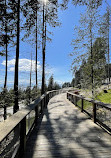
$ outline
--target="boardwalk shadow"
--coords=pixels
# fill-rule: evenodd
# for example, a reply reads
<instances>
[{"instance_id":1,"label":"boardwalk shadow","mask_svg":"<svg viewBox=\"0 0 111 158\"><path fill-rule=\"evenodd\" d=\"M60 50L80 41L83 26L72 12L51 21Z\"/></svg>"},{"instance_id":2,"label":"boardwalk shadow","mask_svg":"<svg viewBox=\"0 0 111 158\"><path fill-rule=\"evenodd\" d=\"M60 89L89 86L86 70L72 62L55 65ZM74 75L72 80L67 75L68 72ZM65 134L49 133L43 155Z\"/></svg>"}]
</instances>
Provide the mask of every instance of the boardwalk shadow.
<instances>
[{"instance_id":1,"label":"boardwalk shadow","mask_svg":"<svg viewBox=\"0 0 111 158\"><path fill-rule=\"evenodd\" d=\"M108 141L109 135L103 133L105 132L97 126L92 123L88 118L77 109L71 106L70 104L62 102L58 98L58 104L57 106L56 102L52 99L50 103L49 108L44 111L44 115L42 115L40 120L39 121L39 126L35 127L28 141L27 146L25 158L34 158L32 157L41 158L56 158L54 157L63 158L102 158L102 156L106 158L110 157L111 153L111 144L110 140ZM108 138L103 138L107 135ZM52 108L51 104L53 104Z\"/></svg>"}]
</instances>

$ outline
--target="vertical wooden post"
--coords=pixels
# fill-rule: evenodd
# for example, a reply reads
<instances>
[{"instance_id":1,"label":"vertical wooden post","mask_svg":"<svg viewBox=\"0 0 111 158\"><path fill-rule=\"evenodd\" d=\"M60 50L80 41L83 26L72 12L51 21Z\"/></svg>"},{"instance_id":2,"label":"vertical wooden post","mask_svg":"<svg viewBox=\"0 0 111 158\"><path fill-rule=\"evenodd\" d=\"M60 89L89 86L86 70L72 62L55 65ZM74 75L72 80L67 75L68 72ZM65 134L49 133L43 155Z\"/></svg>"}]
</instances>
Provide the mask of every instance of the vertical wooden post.
<instances>
[{"instance_id":1,"label":"vertical wooden post","mask_svg":"<svg viewBox=\"0 0 111 158\"><path fill-rule=\"evenodd\" d=\"M51 98L52 93L50 91L50 100Z\"/></svg>"},{"instance_id":2,"label":"vertical wooden post","mask_svg":"<svg viewBox=\"0 0 111 158\"><path fill-rule=\"evenodd\" d=\"M70 95L71 96L69 93L69 101L71 101Z\"/></svg>"},{"instance_id":3,"label":"vertical wooden post","mask_svg":"<svg viewBox=\"0 0 111 158\"><path fill-rule=\"evenodd\" d=\"M19 153L19 157L22 157L24 153L26 145L26 117L21 121L20 128L20 146Z\"/></svg>"},{"instance_id":4,"label":"vertical wooden post","mask_svg":"<svg viewBox=\"0 0 111 158\"><path fill-rule=\"evenodd\" d=\"M43 101L42 99L40 105L41 103L41 115L43 112Z\"/></svg>"},{"instance_id":5,"label":"vertical wooden post","mask_svg":"<svg viewBox=\"0 0 111 158\"><path fill-rule=\"evenodd\" d=\"M39 118L38 111L38 104L35 108L35 123L37 126L38 116Z\"/></svg>"},{"instance_id":6,"label":"vertical wooden post","mask_svg":"<svg viewBox=\"0 0 111 158\"><path fill-rule=\"evenodd\" d=\"M46 96L46 104L48 104L48 93Z\"/></svg>"},{"instance_id":7,"label":"vertical wooden post","mask_svg":"<svg viewBox=\"0 0 111 158\"><path fill-rule=\"evenodd\" d=\"M44 99L44 105L46 109L47 107L47 96L45 96Z\"/></svg>"},{"instance_id":8,"label":"vertical wooden post","mask_svg":"<svg viewBox=\"0 0 111 158\"><path fill-rule=\"evenodd\" d=\"M77 106L77 97L75 95L75 106Z\"/></svg>"},{"instance_id":9,"label":"vertical wooden post","mask_svg":"<svg viewBox=\"0 0 111 158\"><path fill-rule=\"evenodd\" d=\"M72 102L74 105L74 96L72 94Z\"/></svg>"},{"instance_id":10,"label":"vertical wooden post","mask_svg":"<svg viewBox=\"0 0 111 158\"><path fill-rule=\"evenodd\" d=\"M95 124L96 122L96 103L92 103L93 105L93 120Z\"/></svg>"},{"instance_id":11,"label":"vertical wooden post","mask_svg":"<svg viewBox=\"0 0 111 158\"><path fill-rule=\"evenodd\" d=\"M85 111L84 110L84 101L82 97L81 99L81 112Z\"/></svg>"},{"instance_id":12,"label":"vertical wooden post","mask_svg":"<svg viewBox=\"0 0 111 158\"><path fill-rule=\"evenodd\" d=\"M71 94L71 103L73 103L73 96Z\"/></svg>"},{"instance_id":13,"label":"vertical wooden post","mask_svg":"<svg viewBox=\"0 0 111 158\"><path fill-rule=\"evenodd\" d=\"M7 118L7 108L5 104L4 106L4 120L8 119Z\"/></svg>"},{"instance_id":14,"label":"vertical wooden post","mask_svg":"<svg viewBox=\"0 0 111 158\"><path fill-rule=\"evenodd\" d=\"M49 92L47 95L47 105L49 101Z\"/></svg>"}]
</instances>

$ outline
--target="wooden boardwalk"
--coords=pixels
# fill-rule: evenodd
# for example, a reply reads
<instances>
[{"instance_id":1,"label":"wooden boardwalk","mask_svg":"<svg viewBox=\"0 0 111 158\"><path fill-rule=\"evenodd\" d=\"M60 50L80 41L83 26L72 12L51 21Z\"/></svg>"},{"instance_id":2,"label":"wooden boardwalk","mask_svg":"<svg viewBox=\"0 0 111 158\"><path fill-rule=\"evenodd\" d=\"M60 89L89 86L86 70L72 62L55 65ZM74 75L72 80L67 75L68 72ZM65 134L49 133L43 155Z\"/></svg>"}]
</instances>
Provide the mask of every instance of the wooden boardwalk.
<instances>
[{"instance_id":1,"label":"wooden boardwalk","mask_svg":"<svg viewBox=\"0 0 111 158\"><path fill-rule=\"evenodd\" d=\"M111 158L111 136L109 135L105 132L98 126L91 121L86 115L80 112L80 110L72 104L66 99L66 94L61 94L56 96L51 99L48 105L48 108L45 110L43 118L40 127L34 129L27 143L26 151L24 157L25 158L77 158Z\"/></svg>"}]
</instances>

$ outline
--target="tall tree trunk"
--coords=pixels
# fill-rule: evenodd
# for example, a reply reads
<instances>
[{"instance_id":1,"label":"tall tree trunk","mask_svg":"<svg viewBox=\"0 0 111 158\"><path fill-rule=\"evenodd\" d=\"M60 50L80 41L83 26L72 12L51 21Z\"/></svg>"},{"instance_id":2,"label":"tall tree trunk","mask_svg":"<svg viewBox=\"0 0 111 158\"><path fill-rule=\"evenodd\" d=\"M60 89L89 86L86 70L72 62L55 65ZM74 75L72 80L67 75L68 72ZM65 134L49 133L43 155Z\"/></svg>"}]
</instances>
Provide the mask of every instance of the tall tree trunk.
<instances>
[{"instance_id":1,"label":"tall tree trunk","mask_svg":"<svg viewBox=\"0 0 111 158\"><path fill-rule=\"evenodd\" d=\"M7 36L7 16L6 7L5 9L5 17L6 15L5 20L5 39L6 53L6 60L5 73L5 77L4 88L8 87L7 86L7 61L8 51L7 47L8 49L8 45ZM5 8L6 6L6 0L5 1Z\"/></svg>"},{"instance_id":2,"label":"tall tree trunk","mask_svg":"<svg viewBox=\"0 0 111 158\"><path fill-rule=\"evenodd\" d=\"M93 42L92 44L93 39L91 38L93 38L92 35L92 19L89 20L91 20L90 23L90 45L91 59L91 77L92 91L92 98L94 98L94 76L93 63L94 63L93 60L93 48L92 50L93 46ZM92 15L91 16L92 18Z\"/></svg>"},{"instance_id":3,"label":"tall tree trunk","mask_svg":"<svg viewBox=\"0 0 111 158\"><path fill-rule=\"evenodd\" d=\"M45 45L44 32L44 1L43 4L43 24L42 37L42 83L41 94L44 94L44 90L45 78Z\"/></svg>"},{"instance_id":4,"label":"tall tree trunk","mask_svg":"<svg viewBox=\"0 0 111 158\"><path fill-rule=\"evenodd\" d=\"M93 63L93 56L92 43L92 38L91 40L91 77L92 89L92 98L94 98L94 76Z\"/></svg>"},{"instance_id":5,"label":"tall tree trunk","mask_svg":"<svg viewBox=\"0 0 111 158\"><path fill-rule=\"evenodd\" d=\"M17 38L16 53L15 68L15 74L14 81L14 85L15 99L14 107L13 112L15 113L19 110L18 99L18 75L19 61L19 45L20 31L20 0L18 0L17 9Z\"/></svg>"},{"instance_id":6,"label":"tall tree trunk","mask_svg":"<svg viewBox=\"0 0 111 158\"><path fill-rule=\"evenodd\" d=\"M31 61L30 74L30 91L29 98L29 102L31 102L31 85L32 87L31 83L32 73L32 51L31 53Z\"/></svg>"},{"instance_id":7,"label":"tall tree trunk","mask_svg":"<svg viewBox=\"0 0 111 158\"><path fill-rule=\"evenodd\" d=\"M47 26L47 18L46 20L47 16L47 11L46 9L45 18L45 34L44 32L45 36L44 39L45 37L45 47L44 45L45 49L44 47L45 51L46 54L46 38Z\"/></svg>"},{"instance_id":8,"label":"tall tree trunk","mask_svg":"<svg viewBox=\"0 0 111 158\"><path fill-rule=\"evenodd\" d=\"M109 50L109 24L110 26L109 21L109 9L107 9L107 18L108 28L107 35L108 47L108 87L109 89L110 79L110 70L109 65L110 61Z\"/></svg>"},{"instance_id":9,"label":"tall tree trunk","mask_svg":"<svg viewBox=\"0 0 111 158\"><path fill-rule=\"evenodd\" d=\"M7 48L8 46L7 41L7 37L6 38L6 61L5 72L5 76L4 89L7 88L7 68L8 56L8 52ZM7 34L6 32L6 37L7 35Z\"/></svg>"},{"instance_id":10,"label":"tall tree trunk","mask_svg":"<svg viewBox=\"0 0 111 158\"><path fill-rule=\"evenodd\" d=\"M35 65L36 73L36 94L37 92L37 9L36 12L36 67Z\"/></svg>"}]
</instances>

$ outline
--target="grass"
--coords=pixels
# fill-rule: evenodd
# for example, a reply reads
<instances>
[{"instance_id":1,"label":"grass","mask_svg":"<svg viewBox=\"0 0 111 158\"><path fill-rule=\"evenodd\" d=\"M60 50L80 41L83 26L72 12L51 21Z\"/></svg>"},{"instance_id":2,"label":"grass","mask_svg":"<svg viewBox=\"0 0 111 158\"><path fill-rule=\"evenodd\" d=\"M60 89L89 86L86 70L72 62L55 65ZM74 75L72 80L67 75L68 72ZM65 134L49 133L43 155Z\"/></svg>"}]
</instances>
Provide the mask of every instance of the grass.
<instances>
[{"instance_id":1,"label":"grass","mask_svg":"<svg viewBox=\"0 0 111 158\"><path fill-rule=\"evenodd\" d=\"M108 103L111 104L111 89L107 91L109 92L108 93L104 93L103 91L96 96L95 99L96 100L100 101L104 103Z\"/></svg>"},{"instance_id":2,"label":"grass","mask_svg":"<svg viewBox=\"0 0 111 158\"><path fill-rule=\"evenodd\" d=\"M93 104L88 101L84 100L84 110L88 109L91 105L92 107L92 105ZM80 108L81 106L81 100L79 100L78 102L77 100L77 104Z\"/></svg>"},{"instance_id":3,"label":"grass","mask_svg":"<svg viewBox=\"0 0 111 158\"><path fill-rule=\"evenodd\" d=\"M111 89L106 91L109 93L104 93L104 91L103 91L96 95L97 96L93 99L95 100L102 101L100 102L111 104ZM86 110L92 106L92 103L88 102L89 101L84 100L84 110ZM78 100L77 103L78 106L81 107L81 100Z\"/></svg>"}]
</instances>

